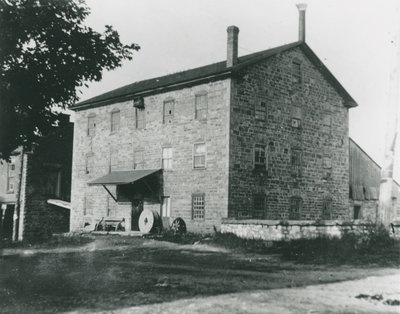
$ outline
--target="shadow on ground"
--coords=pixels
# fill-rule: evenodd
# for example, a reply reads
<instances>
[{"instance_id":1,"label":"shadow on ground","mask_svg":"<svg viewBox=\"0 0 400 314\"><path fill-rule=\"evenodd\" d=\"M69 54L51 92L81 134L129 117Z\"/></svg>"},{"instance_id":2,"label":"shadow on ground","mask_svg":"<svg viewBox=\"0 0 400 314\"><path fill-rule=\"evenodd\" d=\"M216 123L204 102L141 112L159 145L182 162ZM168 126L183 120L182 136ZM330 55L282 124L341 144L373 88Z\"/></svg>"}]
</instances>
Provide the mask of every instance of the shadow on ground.
<instances>
[{"instance_id":1,"label":"shadow on ground","mask_svg":"<svg viewBox=\"0 0 400 314\"><path fill-rule=\"evenodd\" d=\"M137 238L112 238L98 237L95 242L87 245L85 250L68 252L57 250L29 254L7 255L0 258L0 305L3 312L32 313L50 313L75 310L111 310L125 307L171 301L197 296L206 296L263 289L270 289L292 287L360 278L386 271L372 268L319 266L298 264L282 261L277 255L254 255L233 253L205 246L187 245L180 245Z\"/></svg>"}]
</instances>

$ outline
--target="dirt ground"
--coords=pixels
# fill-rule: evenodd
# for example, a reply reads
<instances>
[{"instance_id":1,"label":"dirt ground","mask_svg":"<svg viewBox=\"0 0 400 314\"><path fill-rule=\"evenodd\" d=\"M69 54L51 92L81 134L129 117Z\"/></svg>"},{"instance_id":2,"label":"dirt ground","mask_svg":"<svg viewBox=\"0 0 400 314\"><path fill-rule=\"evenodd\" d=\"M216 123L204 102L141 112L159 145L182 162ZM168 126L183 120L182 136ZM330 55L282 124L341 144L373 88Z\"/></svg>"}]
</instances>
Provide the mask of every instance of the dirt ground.
<instances>
[{"instance_id":1,"label":"dirt ground","mask_svg":"<svg viewBox=\"0 0 400 314\"><path fill-rule=\"evenodd\" d=\"M326 313L399 313L400 306L384 304L391 300L400 300L400 270L395 268L382 268L373 265L363 266L329 266L297 264L282 260L279 256L236 253L206 245L182 245L139 238L97 237L95 241L82 247L32 250L18 249L4 249L0 254L0 312L9 313L100 312L129 313Z\"/></svg>"}]
</instances>

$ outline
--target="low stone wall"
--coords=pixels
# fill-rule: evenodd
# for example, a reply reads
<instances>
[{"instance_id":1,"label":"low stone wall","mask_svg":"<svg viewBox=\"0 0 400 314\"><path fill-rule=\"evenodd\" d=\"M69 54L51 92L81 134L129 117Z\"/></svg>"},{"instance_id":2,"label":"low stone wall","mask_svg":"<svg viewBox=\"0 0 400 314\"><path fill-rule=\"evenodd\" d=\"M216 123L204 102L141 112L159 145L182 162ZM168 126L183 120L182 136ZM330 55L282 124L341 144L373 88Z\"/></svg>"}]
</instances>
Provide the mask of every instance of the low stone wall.
<instances>
[{"instance_id":1,"label":"low stone wall","mask_svg":"<svg viewBox=\"0 0 400 314\"><path fill-rule=\"evenodd\" d=\"M224 219L221 225L221 233L232 233L242 238L253 239L259 239L273 241L290 240L304 238L313 238L324 235L334 237L340 237L344 230L349 230L355 232L362 232L374 225L370 222L362 221L342 222L344 221L325 221L321 222L313 221L289 221L265 220L244 220ZM392 229L393 234L396 238L400 238L400 225L393 226Z\"/></svg>"}]
</instances>

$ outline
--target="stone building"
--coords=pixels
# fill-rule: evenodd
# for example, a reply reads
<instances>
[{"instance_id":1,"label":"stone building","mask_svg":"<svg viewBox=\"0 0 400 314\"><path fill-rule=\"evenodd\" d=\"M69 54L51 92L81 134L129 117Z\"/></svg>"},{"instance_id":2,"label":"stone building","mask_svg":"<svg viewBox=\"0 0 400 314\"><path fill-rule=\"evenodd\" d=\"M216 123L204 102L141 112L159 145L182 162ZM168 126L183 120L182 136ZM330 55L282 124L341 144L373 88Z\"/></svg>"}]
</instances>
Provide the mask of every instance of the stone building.
<instances>
[{"instance_id":1,"label":"stone building","mask_svg":"<svg viewBox=\"0 0 400 314\"><path fill-rule=\"evenodd\" d=\"M53 233L69 231L71 171L72 155L73 126L68 120L69 116L61 116L59 128L51 135L41 138L31 151L27 152L21 149L16 150L8 163L4 162L0 163L0 240L35 240L46 237Z\"/></svg>"},{"instance_id":2,"label":"stone building","mask_svg":"<svg viewBox=\"0 0 400 314\"><path fill-rule=\"evenodd\" d=\"M208 231L220 226L222 218L285 220L346 219L351 217L349 198L349 165L348 110L358 105L305 42L305 8L300 7L299 41L272 49L238 57L238 27L228 26L227 57L225 61L178 73L138 82L119 88L75 105L72 109L76 111L73 154L71 231L86 227L92 229L104 217L117 220L125 219L127 230L137 230L137 218L143 208L148 208L159 213L165 221L180 217L184 220L189 231Z\"/></svg>"}]
</instances>

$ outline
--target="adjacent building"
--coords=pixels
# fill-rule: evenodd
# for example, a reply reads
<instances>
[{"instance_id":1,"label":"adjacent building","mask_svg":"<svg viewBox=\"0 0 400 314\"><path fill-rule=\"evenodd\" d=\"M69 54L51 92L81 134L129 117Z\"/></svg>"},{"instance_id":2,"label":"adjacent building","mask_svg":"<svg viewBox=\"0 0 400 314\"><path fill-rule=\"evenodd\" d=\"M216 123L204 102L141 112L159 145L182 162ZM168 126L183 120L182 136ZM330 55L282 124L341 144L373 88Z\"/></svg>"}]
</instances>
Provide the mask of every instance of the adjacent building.
<instances>
[{"instance_id":1,"label":"adjacent building","mask_svg":"<svg viewBox=\"0 0 400 314\"><path fill-rule=\"evenodd\" d=\"M375 222L378 216L379 194L381 178L381 167L356 143L350 137L349 142L350 169L349 170L350 176L349 187L350 209L352 219L360 219ZM389 218L388 220L392 222L400 219L400 184L394 180L392 190L392 212L387 214Z\"/></svg>"},{"instance_id":2,"label":"adjacent building","mask_svg":"<svg viewBox=\"0 0 400 314\"><path fill-rule=\"evenodd\" d=\"M73 126L68 116L60 116L59 126L54 133L40 139L30 152L18 148L11 157L10 162L0 162L0 203L1 209L0 234L1 240L35 240L49 236L53 233L69 231L72 152Z\"/></svg>"}]
</instances>

